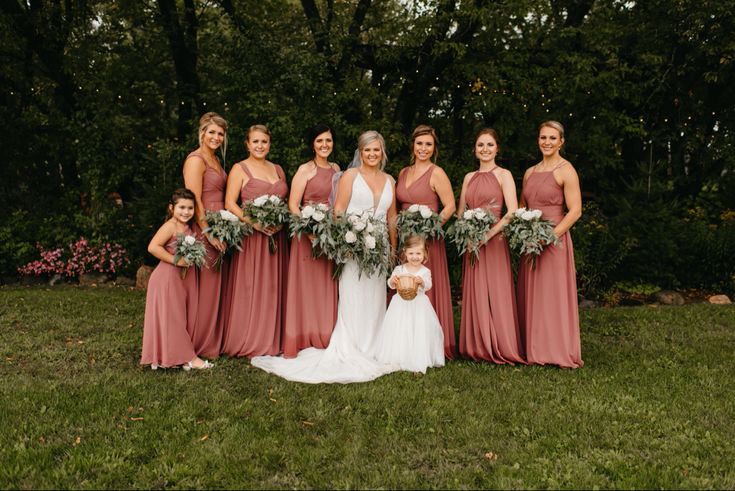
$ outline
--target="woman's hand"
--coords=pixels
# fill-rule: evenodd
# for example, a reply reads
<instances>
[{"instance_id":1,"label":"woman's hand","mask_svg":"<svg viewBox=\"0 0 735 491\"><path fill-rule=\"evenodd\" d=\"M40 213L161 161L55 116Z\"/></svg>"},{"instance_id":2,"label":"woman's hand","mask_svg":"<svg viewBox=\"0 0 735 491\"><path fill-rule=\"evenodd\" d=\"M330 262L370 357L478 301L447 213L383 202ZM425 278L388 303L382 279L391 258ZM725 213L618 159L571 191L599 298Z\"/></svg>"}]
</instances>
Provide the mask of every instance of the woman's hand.
<instances>
[{"instance_id":1,"label":"woman's hand","mask_svg":"<svg viewBox=\"0 0 735 491\"><path fill-rule=\"evenodd\" d=\"M224 252L226 250L226 246L223 242L208 234L204 234L209 243L218 251L220 252Z\"/></svg>"}]
</instances>

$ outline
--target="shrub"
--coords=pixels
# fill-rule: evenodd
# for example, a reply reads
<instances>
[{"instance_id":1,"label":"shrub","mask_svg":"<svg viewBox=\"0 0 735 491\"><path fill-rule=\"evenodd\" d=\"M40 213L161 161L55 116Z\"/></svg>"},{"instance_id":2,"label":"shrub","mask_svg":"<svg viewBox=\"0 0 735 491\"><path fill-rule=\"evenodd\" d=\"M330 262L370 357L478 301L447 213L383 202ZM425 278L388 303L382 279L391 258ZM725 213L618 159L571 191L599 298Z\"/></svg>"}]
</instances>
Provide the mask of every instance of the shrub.
<instances>
[{"instance_id":1,"label":"shrub","mask_svg":"<svg viewBox=\"0 0 735 491\"><path fill-rule=\"evenodd\" d=\"M40 243L36 245L41 257L40 259L30 262L17 269L20 274L32 276L47 276L57 274L71 279L87 273L95 272L115 276L130 263L126 250L119 244L106 242L98 246L90 245L89 241L83 237L68 246L68 252L60 247L49 249L44 248Z\"/></svg>"}]
</instances>

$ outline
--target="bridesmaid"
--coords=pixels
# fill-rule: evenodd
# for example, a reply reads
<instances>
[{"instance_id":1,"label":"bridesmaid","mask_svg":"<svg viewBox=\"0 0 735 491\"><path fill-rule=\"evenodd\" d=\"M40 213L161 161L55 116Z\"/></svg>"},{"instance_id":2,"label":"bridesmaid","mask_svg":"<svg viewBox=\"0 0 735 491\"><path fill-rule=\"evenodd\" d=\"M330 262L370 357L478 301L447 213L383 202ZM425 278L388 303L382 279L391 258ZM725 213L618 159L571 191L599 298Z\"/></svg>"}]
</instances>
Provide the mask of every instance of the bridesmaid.
<instances>
[{"instance_id":1,"label":"bridesmaid","mask_svg":"<svg viewBox=\"0 0 735 491\"><path fill-rule=\"evenodd\" d=\"M396 187L396 198L402 210L409 208L412 204L426 205L439 214L443 225L456 211L455 199L450 181L443 169L436 165L438 154L438 139L434 129L427 125L418 125L412 133L412 150L411 163L400 171ZM427 241L428 257L427 268L431 271L434 283L432 288L426 294L435 310L440 321L444 337L444 351L446 359L451 360L455 357L456 341L447 259L444 239Z\"/></svg>"},{"instance_id":2,"label":"bridesmaid","mask_svg":"<svg viewBox=\"0 0 735 491\"><path fill-rule=\"evenodd\" d=\"M227 144L227 122L215 112L208 112L201 117L199 123L199 147L188 155L184 163L183 172L185 187L191 190L196 197L197 211L195 231L199 234L208 226L205 217L205 211L218 211L224 209L224 198L227 175L215 153L220 148L224 160ZM222 330L220 314L220 301L222 292L223 278L226 274L226 265L222 265L219 269L214 269L214 262L225 249L225 245L214 237L206 236L204 242L207 247L207 266L199 269L199 305L197 318L190 333L196 354L209 358L219 357L222 338Z\"/></svg>"},{"instance_id":3,"label":"bridesmaid","mask_svg":"<svg viewBox=\"0 0 735 491\"><path fill-rule=\"evenodd\" d=\"M288 188L282 168L265 159L270 149L271 133L265 125L254 125L249 128L246 138L249 157L233 166L228 177L225 199L226 208L245 222L251 223L256 231L243 239L242 250L234 255L231 262L225 301L227 308L224 318L223 352L231 356L242 356L277 355L280 351L282 320L281 312L288 259L286 236L281 226L264 228L258 223L252 223L239 206L237 201L244 202L265 194L274 194L285 200L288 193ZM268 239L275 236L277 249L275 253L269 252Z\"/></svg>"},{"instance_id":4,"label":"bridesmaid","mask_svg":"<svg viewBox=\"0 0 735 491\"><path fill-rule=\"evenodd\" d=\"M550 364L571 368L583 367L581 348L577 298L576 275L572 242L569 230L580 217L582 208L579 180L573 165L560 156L560 150L565 141L563 125L555 121L546 121L539 126L538 144L543 156L542 161L527 170L524 177L521 205L531 209L540 209L544 218L556 223L554 232L561 241L561 247L548 246L538 258L534 269L529 261L521 260L518 281L519 319L525 339L526 356L529 364ZM564 214L564 205L568 210Z\"/></svg>"},{"instance_id":5,"label":"bridesmaid","mask_svg":"<svg viewBox=\"0 0 735 491\"><path fill-rule=\"evenodd\" d=\"M517 209L516 187L510 171L499 167L495 161L499 148L499 137L492 128L485 128L478 133L475 143L475 155L479 162L479 168L465 176L460 197L458 215L462 214L466 208L488 207L499 219L487 234L488 242L480 249L479 260L473 266L467 253L464 257L459 351L462 356L475 360L483 360L498 364L523 363L519 325L516 313L516 304L509 251L501 233L504 226L508 223L511 213ZM508 212L502 214L503 204Z\"/></svg>"},{"instance_id":6,"label":"bridesmaid","mask_svg":"<svg viewBox=\"0 0 735 491\"><path fill-rule=\"evenodd\" d=\"M283 344L283 354L285 358L294 358L300 350L309 347L323 349L327 347L336 321L337 311L337 283L332 279L333 263L326 258L313 258L310 238L303 236L299 239L295 235L291 242L288 271L288 279L284 317ZM328 156L332 153L334 141L334 133L328 125L318 124L308 130L306 137L307 146L315 153L313 159L301 165L292 180L288 205L293 215L300 215L300 206L310 203L328 203L333 176L340 170L338 164L328 162Z\"/></svg>"}]
</instances>

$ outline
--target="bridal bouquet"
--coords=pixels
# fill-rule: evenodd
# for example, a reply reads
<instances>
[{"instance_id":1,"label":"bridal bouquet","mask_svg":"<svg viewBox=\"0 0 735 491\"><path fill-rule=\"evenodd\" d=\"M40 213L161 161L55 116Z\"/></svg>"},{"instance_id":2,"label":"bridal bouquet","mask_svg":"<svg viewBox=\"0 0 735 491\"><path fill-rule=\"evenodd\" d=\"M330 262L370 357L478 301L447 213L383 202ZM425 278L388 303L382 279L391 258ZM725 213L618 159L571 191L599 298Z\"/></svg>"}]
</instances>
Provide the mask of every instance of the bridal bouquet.
<instances>
[{"instance_id":1,"label":"bridal bouquet","mask_svg":"<svg viewBox=\"0 0 735 491\"><path fill-rule=\"evenodd\" d=\"M291 237L297 236L299 239L304 234L310 236L312 247L312 252L315 258L323 252L319 246L319 237L323 235L329 226L330 222L329 218L331 214L328 205L320 203L308 204L302 207L299 216L292 216L289 227Z\"/></svg>"},{"instance_id":2,"label":"bridal bouquet","mask_svg":"<svg viewBox=\"0 0 735 491\"><path fill-rule=\"evenodd\" d=\"M189 264L181 269L181 278L184 279L190 266L202 267L205 263L207 252L204 244L193 235L177 234L176 239L174 258L174 265L182 258Z\"/></svg>"},{"instance_id":3,"label":"bridal bouquet","mask_svg":"<svg viewBox=\"0 0 735 491\"><path fill-rule=\"evenodd\" d=\"M286 203L279 197L275 195L261 195L254 199L246 201L242 206L244 213L250 217L252 221L259 223L263 228L282 226L289 220L290 212ZM269 236L269 251L274 254L277 250L277 245L273 236Z\"/></svg>"},{"instance_id":4,"label":"bridal bouquet","mask_svg":"<svg viewBox=\"0 0 735 491\"><path fill-rule=\"evenodd\" d=\"M480 248L487 242L487 233L497 221L496 215L487 208L472 208L464 211L462 215L458 218L450 228L448 234L455 245L460 255L470 252L470 264L473 266L479 257Z\"/></svg>"},{"instance_id":5,"label":"bridal bouquet","mask_svg":"<svg viewBox=\"0 0 735 491\"><path fill-rule=\"evenodd\" d=\"M407 209L400 212L397 217L397 227L400 243L402 243L409 237L413 235L419 235L427 239L436 239L444 237L444 231L442 227L442 221L440 216L432 211L428 206L424 205L413 204Z\"/></svg>"},{"instance_id":6,"label":"bridal bouquet","mask_svg":"<svg viewBox=\"0 0 735 491\"><path fill-rule=\"evenodd\" d=\"M317 237L316 241L323 251L336 265L334 275L335 279L340 276L345 263L350 259L357 263L361 275L387 274L390 269L390 246L385 223L373 217L371 211L367 211L360 214L348 214L337 217L330 216L328 226Z\"/></svg>"},{"instance_id":7,"label":"bridal bouquet","mask_svg":"<svg viewBox=\"0 0 735 491\"><path fill-rule=\"evenodd\" d=\"M527 255L530 259L534 268L536 259L548 244L560 245L561 243L554 233L554 224L548 220L542 219L542 212L539 210L528 210L525 208L518 208L513 214L510 222L504 227L504 233L508 240L509 248L520 255Z\"/></svg>"},{"instance_id":8,"label":"bridal bouquet","mask_svg":"<svg viewBox=\"0 0 735 491\"><path fill-rule=\"evenodd\" d=\"M234 214L226 210L221 210L217 211L209 211L204 214L208 225L202 232L208 234L224 243L228 249L235 247L238 250L242 250L240 244L243 238L252 233L252 227L248 224L242 221ZM218 256L213 265L215 270L219 270L226 251L222 251Z\"/></svg>"}]
</instances>

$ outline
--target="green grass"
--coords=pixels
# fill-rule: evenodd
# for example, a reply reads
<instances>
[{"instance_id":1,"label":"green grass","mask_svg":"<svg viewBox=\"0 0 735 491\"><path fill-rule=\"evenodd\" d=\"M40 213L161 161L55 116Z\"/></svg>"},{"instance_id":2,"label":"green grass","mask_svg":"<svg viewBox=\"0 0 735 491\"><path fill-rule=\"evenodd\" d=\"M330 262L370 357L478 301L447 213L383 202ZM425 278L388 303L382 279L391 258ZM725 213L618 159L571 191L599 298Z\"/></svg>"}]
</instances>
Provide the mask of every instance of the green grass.
<instances>
[{"instance_id":1,"label":"green grass","mask_svg":"<svg viewBox=\"0 0 735 491\"><path fill-rule=\"evenodd\" d=\"M189 373L180 370L152 371L138 366L144 304L144 293L123 289L52 288L0 287L0 488L679 488L735 488L735 307L696 305L680 307L598 309L581 311L584 368L576 371L542 367L505 367L457 361L419 376L407 373L392 374L367 384L311 386L287 382L253 368L243 359L221 359L213 371Z\"/></svg>"}]
</instances>

